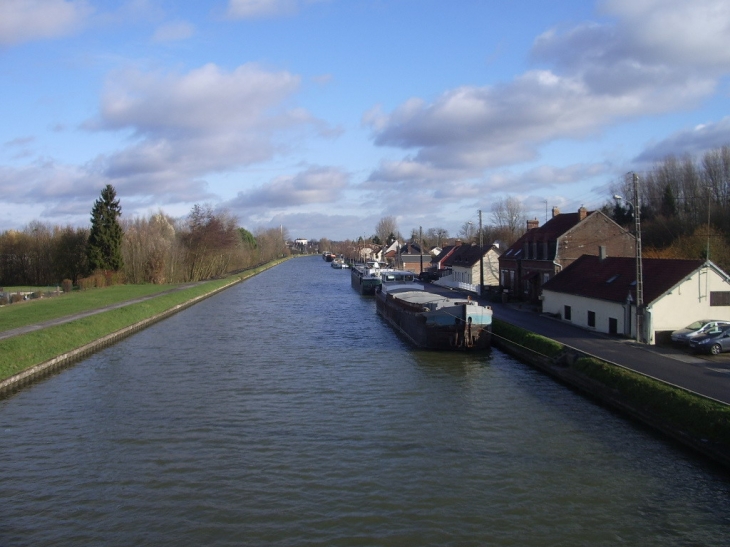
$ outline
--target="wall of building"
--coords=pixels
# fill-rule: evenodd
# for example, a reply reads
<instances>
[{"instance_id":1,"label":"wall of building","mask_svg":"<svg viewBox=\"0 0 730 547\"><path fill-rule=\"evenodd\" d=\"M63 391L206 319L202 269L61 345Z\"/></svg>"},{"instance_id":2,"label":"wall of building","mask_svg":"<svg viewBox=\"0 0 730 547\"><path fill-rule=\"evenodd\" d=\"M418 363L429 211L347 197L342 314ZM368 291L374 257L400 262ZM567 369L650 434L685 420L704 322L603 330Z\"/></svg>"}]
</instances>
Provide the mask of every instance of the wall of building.
<instances>
[{"instance_id":1,"label":"wall of building","mask_svg":"<svg viewBox=\"0 0 730 547\"><path fill-rule=\"evenodd\" d=\"M653 331L670 331L685 327L694 321L702 319L721 319L730 321L730 306L710 306L710 293L715 292L730 292L730 285L715 269L703 267L648 309L651 315L651 327Z\"/></svg>"},{"instance_id":2,"label":"wall of building","mask_svg":"<svg viewBox=\"0 0 730 547\"><path fill-rule=\"evenodd\" d=\"M543 312L555 315L580 327L598 331L598 332L609 333L609 318L617 319L617 334L622 335L629 329L625 328L631 326L631 337L635 337L633 310L629 324L625 323L626 309L622 304L555 292L543 289L542 294L543 298L542 303ZM589 310L595 314L595 326L589 326L588 315ZM571 306L571 317L569 321L565 316L565 306Z\"/></svg>"},{"instance_id":3,"label":"wall of building","mask_svg":"<svg viewBox=\"0 0 730 547\"><path fill-rule=\"evenodd\" d=\"M607 256L620 257L628 257L635 256L635 239L629 232L618 225L600 212L589 215L586 219L564 234L559 239L556 255L556 260L563 269L584 254L598 256L600 246L606 247Z\"/></svg>"}]
</instances>

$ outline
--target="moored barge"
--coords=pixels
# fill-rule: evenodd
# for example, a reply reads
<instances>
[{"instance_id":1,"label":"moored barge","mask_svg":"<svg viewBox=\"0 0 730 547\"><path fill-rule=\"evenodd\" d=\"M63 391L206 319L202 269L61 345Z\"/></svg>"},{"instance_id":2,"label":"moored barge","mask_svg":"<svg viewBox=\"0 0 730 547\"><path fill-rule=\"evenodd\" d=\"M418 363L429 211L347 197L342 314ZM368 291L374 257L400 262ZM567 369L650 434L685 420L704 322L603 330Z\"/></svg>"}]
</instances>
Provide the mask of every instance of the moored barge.
<instances>
[{"instance_id":1,"label":"moored barge","mask_svg":"<svg viewBox=\"0 0 730 547\"><path fill-rule=\"evenodd\" d=\"M492 307L481 305L467 296L453 297L431 291L418 284L389 284L385 281L376 292L375 296L378 313L395 329L416 346L423 349L442 350L476 350L489 348L491 344L492 316Z\"/></svg>"}]
</instances>

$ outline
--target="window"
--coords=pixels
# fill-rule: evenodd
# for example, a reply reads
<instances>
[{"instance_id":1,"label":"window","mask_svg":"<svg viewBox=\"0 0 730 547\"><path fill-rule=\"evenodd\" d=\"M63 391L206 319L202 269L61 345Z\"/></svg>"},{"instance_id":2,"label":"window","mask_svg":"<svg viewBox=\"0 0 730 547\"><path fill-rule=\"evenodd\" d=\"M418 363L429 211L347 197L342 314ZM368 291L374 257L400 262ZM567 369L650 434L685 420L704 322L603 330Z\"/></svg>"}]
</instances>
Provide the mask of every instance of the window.
<instances>
[{"instance_id":1,"label":"window","mask_svg":"<svg viewBox=\"0 0 730 547\"><path fill-rule=\"evenodd\" d=\"M564 316L565 320L571 320L571 312L572 314L571 306L566 306L568 305L564 306Z\"/></svg>"},{"instance_id":2,"label":"window","mask_svg":"<svg viewBox=\"0 0 730 547\"><path fill-rule=\"evenodd\" d=\"M587 311L587 322L589 327L595 327L595 312L591 311Z\"/></svg>"},{"instance_id":3,"label":"window","mask_svg":"<svg viewBox=\"0 0 730 547\"><path fill-rule=\"evenodd\" d=\"M710 294L710 306L730 306L730 291L712 291Z\"/></svg>"}]
</instances>

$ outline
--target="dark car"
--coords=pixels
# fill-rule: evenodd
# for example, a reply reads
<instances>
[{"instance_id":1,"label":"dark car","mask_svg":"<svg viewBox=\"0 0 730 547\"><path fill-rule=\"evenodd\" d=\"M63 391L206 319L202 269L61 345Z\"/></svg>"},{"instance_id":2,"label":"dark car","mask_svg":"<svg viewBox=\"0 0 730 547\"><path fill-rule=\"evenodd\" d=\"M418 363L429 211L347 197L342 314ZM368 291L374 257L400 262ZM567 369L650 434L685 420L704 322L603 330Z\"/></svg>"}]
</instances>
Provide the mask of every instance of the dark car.
<instances>
[{"instance_id":1,"label":"dark car","mask_svg":"<svg viewBox=\"0 0 730 547\"><path fill-rule=\"evenodd\" d=\"M418 276L419 280L427 282L435 281L435 280L439 279L439 277L437 273L432 271L426 271L428 270L421 272Z\"/></svg>"},{"instance_id":2,"label":"dark car","mask_svg":"<svg viewBox=\"0 0 730 547\"><path fill-rule=\"evenodd\" d=\"M672 332L671 337L672 342L679 344L686 345L694 338L705 334L709 332L723 329L726 327L730 326L730 322L722 320L698 320L682 329Z\"/></svg>"},{"instance_id":3,"label":"dark car","mask_svg":"<svg viewBox=\"0 0 730 547\"><path fill-rule=\"evenodd\" d=\"M689 346L693 351L700 352L704 352L716 355L726 351L730 351L730 327L720 328L718 327L703 334L696 336L689 341Z\"/></svg>"}]
</instances>

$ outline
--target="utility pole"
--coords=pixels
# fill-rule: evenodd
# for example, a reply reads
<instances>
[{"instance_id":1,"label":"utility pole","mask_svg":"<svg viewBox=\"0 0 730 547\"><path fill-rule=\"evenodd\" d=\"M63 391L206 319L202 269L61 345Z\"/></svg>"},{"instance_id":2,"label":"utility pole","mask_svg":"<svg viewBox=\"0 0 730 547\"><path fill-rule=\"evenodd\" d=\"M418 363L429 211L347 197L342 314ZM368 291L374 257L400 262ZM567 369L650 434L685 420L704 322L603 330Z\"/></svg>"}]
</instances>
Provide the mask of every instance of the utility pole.
<instances>
[{"instance_id":1,"label":"utility pole","mask_svg":"<svg viewBox=\"0 0 730 547\"><path fill-rule=\"evenodd\" d=\"M422 236L422 228L423 227L419 226L419 244L420 264L420 272L423 273L423 257Z\"/></svg>"},{"instance_id":2,"label":"utility pole","mask_svg":"<svg viewBox=\"0 0 730 547\"><path fill-rule=\"evenodd\" d=\"M643 282L642 247L641 239L640 210L639 177L635 172L633 175L634 197L635 240L636 248L636 339L638 343L643 343L643 317L644 313Z\"/></svg>"},{"instance_id":3,"label":"utility pole","mask_svg":"<svg viewBox=\"0 0 730 547\"><path fill-rule=\"evenodd\" d=\"M708 204L707 237L706 262L710 260L710 231L711 213L711 209L710 196L711 198L710 190L710 186L707 186L708 198Z\"/></svg>"},{"instance_id":4,"label":"utility pole","mask_svg":"<svg viewBox=\"0 0 730 547\"><path fill-rule=\"evenodd\" d=\"M482 297L483 295L484 284L483 286L484 273L483 269L484 269L483 259L484 255L483 242L482 217L482 212L483 211L479 210L479 238L480 260L480 273L479 296Z\"/></svg>"}]
</instances>

